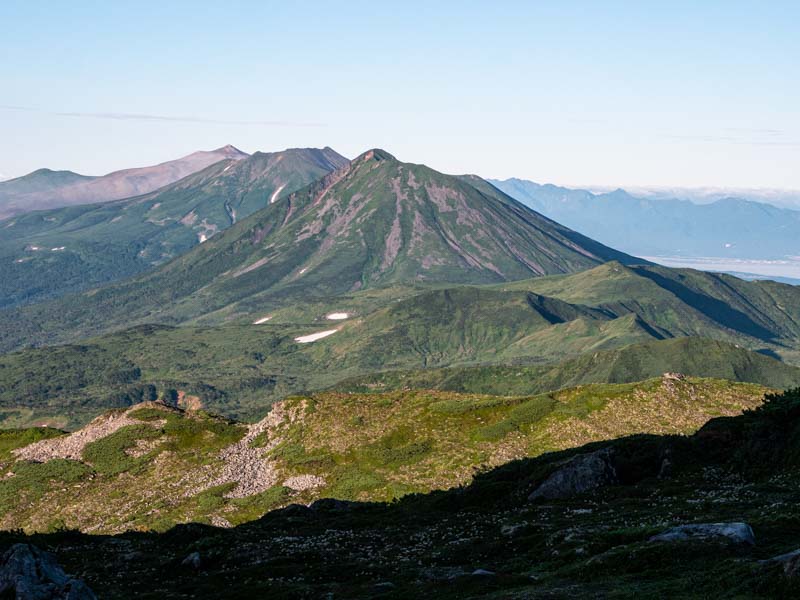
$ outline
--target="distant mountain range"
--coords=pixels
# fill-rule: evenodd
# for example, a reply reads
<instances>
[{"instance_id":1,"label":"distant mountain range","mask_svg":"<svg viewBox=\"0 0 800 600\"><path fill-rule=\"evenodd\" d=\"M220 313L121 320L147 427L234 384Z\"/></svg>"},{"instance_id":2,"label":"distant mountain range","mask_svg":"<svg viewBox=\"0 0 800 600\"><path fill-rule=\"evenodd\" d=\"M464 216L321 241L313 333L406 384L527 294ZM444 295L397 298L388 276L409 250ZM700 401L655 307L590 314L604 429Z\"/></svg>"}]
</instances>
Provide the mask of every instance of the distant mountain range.
<instances>
[{"instance_id":1,"label":"distant mountain range","mask_svg":"<svg viewBox=\"0 0 800 600\"><path fill-rule=\"evenodd\" d=\"M241 160L249 155L229 145L212 151L199 151L178 159L151 166L121 170L97 177L81 175L70 171L53 171L49 169L40 169L21 177L0 182L0 220L25 212L128 198L153 191L222 160Z\"/></svg>"},{"instance_id":2,"label":"distant mountain range","mask_svg":"<svg viewBox=\"0 0 800 600\"><path fill-rule=\"evenodd\" d=\"M735 198L718 199L708 204L697 204L688 200L636 197L621 189L597 195L588 191L541 184L519 179L501 180L490 180L493 185L542 214L607 244L637 256L667 256L720 257L750 259L774 259L800 255L800 212L763 203Z\"/></svg>"},{"instance_id":3,"label":"distant mountain range","mask_svg":"<svg viewBox=\"0 0 800 600\"><path fill-rule=\"evenodd\" d=\"M0 288L0 307L36 301L127 277L168 261L281 197L297 190L348 163L346 159L331 149L292 149L281 152L238 155L229 145L221 154L232 154L233 158L224 158L154 192L123 200L67 207L18 215L0 225L0 277L5 283ZM203 153L202 158L208 158L213 153Z\"/></svg>"},{"instance_id":4,"label":"distant mountain range","mask_svg":"<svg viewBox=\"0 0 800 600\"><path fill-rule=\"evenodd\" d=\"M631 194L637 197L652 199L672 199L687 200L700 204L704 204L727 198L739 198L785 208L800 209L800 190L773 188L737 188L715 187L698 187L692 188L656 186L618 186L614 187L596 186L590 186L586 189L595 193L606 193L622 187Z\"/></svg>"}]
</instances>

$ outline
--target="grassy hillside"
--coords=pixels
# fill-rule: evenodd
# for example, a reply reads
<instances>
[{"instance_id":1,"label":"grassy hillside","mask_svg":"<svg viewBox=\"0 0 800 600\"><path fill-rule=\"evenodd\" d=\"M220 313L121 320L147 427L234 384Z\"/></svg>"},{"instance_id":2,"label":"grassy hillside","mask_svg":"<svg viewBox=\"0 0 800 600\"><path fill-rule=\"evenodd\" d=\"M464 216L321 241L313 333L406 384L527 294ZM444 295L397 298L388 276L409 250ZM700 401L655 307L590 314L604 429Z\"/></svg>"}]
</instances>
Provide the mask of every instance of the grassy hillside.
<instances>
[{"instance_id":1,"label":"grassy hillside","mask_svg":"<svg viewBox=\"0 0 800 600\"><path fill-rule=\"evenodd\" d=\"M512 301L495 303L499 292L468 288L412 295L382 310L374 307L387 301L381 294L364 292L348 302L301 306L274 313L274 319L264 323L206 327L142 326L76 344L27 350L0 356L0 418L5 427L40 425L75 428L107 409L127 407L142 401L163 398L172 401L182 394L196 398L206 409L238 419L261 419L273 402L292 394L334 387L345 390L376 391L406 388L435 389L504 395L534 394L587 383L629 383L671 372L788 387L800 384L800 369L724 342L690 338L631 344L651 336L632 336L626 327L636 323L628 318L597 322L606 330L620 329L614 336L593 338L583 319L552 325L543 315L553 318L554 306L545 311L531 307L525 294L509 292ZM338 321L326 320L327 313L356 308L374 313ZM316 332L337 330L334 334L310 344L296 343L295 338ZM591 350L606 345L620 350ZM578 329L570 342L568 329ZM563 304L563 315L574 310Z\"/></svg>"},{"instance_id":2,"label":"grassy hillside","mask_svg":"<svg viewBox=\"0 0 800 600\"><path fill-rule=\"evenodd\" d=\"M602 289L596 292L601 303L577 304L524 289L544 286L557 295L563 280L547 278L498 286L427 289L410 287L373 289L334 297L285 304L267 301L233 305L183 327L142 326L68 345L26 350L0 356L0 415L7 427L46 424L74 428L106 409L183 393L195 397L209 410L244 420L259 419L273 402L290 394L330 388L347 379L366 377L347 384L361 390L409 387L503 394L531 394L584 383L637 381L669 371L786 387L799 384L798 369L747 348L790 358L798 340L771 337L769 342L721 325L651 281L613 264L595 271L623 274L624 293L636 296L636 283L644 290L636 302L618 302ZM591 273L581 275L595 287L614 285ZM757 299L762 285L742 282L745 291ZM331 334L308 344L296 340L322 331ZM772 319L776 312L751 310L752 319ZM791 335L792 320L788 319L776 329ZM706 335L718 340L679 336ZM644 318L658 319L657 328ZM572 293L587 294L576 286Z\"/></svg>"},{"instance_id":3,"label":"grassy hillside","mask_svg":"<svg viewBox=\"0 0 800 600\"><path fill-rule=\"evenodd\" d=\"M0 225L0 308L34 302L125 278L165 263L274 201L347 164L346 160L330 149L294 149L272 153L256 153L250 157L219 161L155 192L125 200L70 207L21 215Z\"/></svg>"},{"instance_id":4,"label":"grassy hillside","mask_svg":"<svg viewBox=\"0 0 800 600\"><path fill-rule=\"evenodd\" d=\"M687 375L756 383L787 389L800 386L800 368L786 364L769 357L727 343L701 338L678 338L629 345L618 349L587 353L558 363L543 365L502 365L419 369L421 370L381 372L338 382L336 390L361 392L403 389L433 389L459 392L510 395L530 394L590 383L628 383L658 376L667 372L677 372Z\"/></svg>"},{"instance_id":5,"label":"grassy hillside","mask_svg":"<svg viewBox=\"0 0 800 600\"><path fill-rule=\"evenodd\" d=\"M68 572L81 574L98 595L108 598L153 598L197 594L218 598L260 597L435 598L577 598L708 597L787 598L800 594L793 556L800 533L797 482L800 396L796 393L772 398L763 409L732 418L715 419L693 436L635 436L510 463L477 475L470 485L443 492L409 496L390 504L351 504L319 503L306 507L296 505L268 514L261 520L228 530L197 525L178 527L162 535L126 534L114 537L63 532L29 537L19 532L0 535L2 548L16 542L34 543L53 553ZM603 455L617 478L599 487L561 499L528 501L528 496L557 471L574 461ZM651 540L675 525L742 522L753 531L755 544L737 543L725 537L697 537L671 542ZM196 568L185 559L194 556Z\"/></svg>"},{"instance_id":6,"label":"grassy hillside","mask_svg":"<svg viewBox=\"0 0 800 600\"><path fill-rule=\"evenodd\" d=\"M737 414L760 403L767 387L716 380L659 378L633 384L584 386L541 395L514 398L444 392L400 392L376 395L330 393L286 399L261 422L246 427L192 409L187 412L152 403L100 416L80 431L67 436L53 429L6 430L0 433L0 526L6 529L50 530L66 526L96 532L146 528L164 529L176 523L191 521L232 525L253 519L275 506L327 497L351 500L380 500L468 483L476 470L499 465L511 460L635 433L691 433L711 417ZM182 405L192 406L190 399L180 397Z\"/></svg>"}]
</instances>

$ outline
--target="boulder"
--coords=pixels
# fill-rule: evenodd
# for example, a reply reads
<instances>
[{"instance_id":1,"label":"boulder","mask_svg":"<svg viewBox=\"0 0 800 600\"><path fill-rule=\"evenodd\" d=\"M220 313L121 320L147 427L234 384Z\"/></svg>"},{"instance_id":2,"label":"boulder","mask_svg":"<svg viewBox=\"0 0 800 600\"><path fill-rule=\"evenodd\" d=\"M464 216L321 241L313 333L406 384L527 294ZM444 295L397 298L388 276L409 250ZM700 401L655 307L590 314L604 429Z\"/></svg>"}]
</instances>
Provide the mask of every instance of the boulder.
<instances>
[{"instance_id":1,"label":"boulder","mask_svg":"<svg viewBox=\"0 0 800 600\"><path fill-rule=\"evenodd\" d=\"M200 569L202 565L202 561L199 552L195 551L186 556L183 560L181 564L182 566L189 567L196 570Z\"/></svg>"},{"instance_id":2,"label":"boulder","mask_svg":"<svg viewBox=\"0 0 800 600\"><path fill-rule=\"evenodd\" d=\"M96 596L84 582L66 575L52 554L45 552L30 544L19 543L14 545L4 553L0 567L0 597L21 600L96 600Z\"/></svg>"},{"instance_id":3,"label":"boulder","mask_svg":"<svg viewBox=\"0 0 800 600\"><path fill-rule=\"evenodd\" d=\"M616 471L611 460L612 454L611 449L602 449L591 453L577 455L562 463L560 467L548 476L528 497L529 501L540 499L561 499L568 498L587 491L618 482Z\"/></svg>"},{"instance_id":4,"label":"boulder","mask_svg":"<svg viewBox=\"0 0 800 600\"><path fill-rule=\"evenodd\" d=\"M800 549L799 549L759 562L764 563L776 563L781 564L787 577L797 577L800 573Z\"/></svg>"},{"instance_id":5,"label":"boulder","mask_svg":"<svg viewBox=\"0 0 800 600\"><path fill-rule=\"evenodd\" d=\"M754 545L755 541L753 531L748 524L739 522L731 523L716 523L684 525L673 527L649 539L650 542L676 542L692 540L726 541L739 544Z\"/></svg>"}]
</instances>

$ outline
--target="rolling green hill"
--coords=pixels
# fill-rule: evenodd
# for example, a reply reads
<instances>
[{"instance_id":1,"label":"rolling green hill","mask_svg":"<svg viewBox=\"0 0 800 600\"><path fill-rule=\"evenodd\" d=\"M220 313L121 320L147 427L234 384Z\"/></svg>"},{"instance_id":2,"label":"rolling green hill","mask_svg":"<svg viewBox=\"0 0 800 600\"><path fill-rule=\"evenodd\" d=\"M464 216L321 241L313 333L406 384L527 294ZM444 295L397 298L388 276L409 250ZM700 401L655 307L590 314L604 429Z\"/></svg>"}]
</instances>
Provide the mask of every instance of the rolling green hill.
<instances>
[{"instance_id":1,"label":"rolling green hill","mask_svg":"<svg viewBox=\"0 0 800 600\"><path fill-rule=\"evenodd\" d=\"M24 214L0 225L0 308L34 302L126 278L169 261L285 195L297 190L348 163L345 159L329 148L321 149L294 149L272 153L256 153L251 156L224 159L155 192L120 201L76 206Z\"/></svg>"},{"instance_id":2,"label":"rolling green hill","mask_svg":"<svg viewBox=\"0 0 800 600\"><path fill-rule=\"evenodd\" d=\"M785 389L800 386L800 368L783 363L770 357L723 342L701 338L688 337L633 344L617 349L586 353L554 364L538 365L502 365L421 369L412 371L387 371L342 381L335 385L335 389L344 392L378 392L403 389L440 390L468 393L507 395L531 394L591 383L628 383L659 376L670 372L697 377L710 377L734 381L750 382Z\"/></svg>"},{"instance_id":3,"label":"rolling green hill","mask_svg":"<svg viewBox=\"0 0 800 600\"><path fill-rule=\"evenodd\" d=\"M797 385L798 337L794 318L799 288L768 282L746 282L727 276L654 267L626 267L617 262L580 273L486 286L372 288L331 297L292 301L284 297L251 297L178 327L145 325L89 339L82 343L26 350L0 356L0 413L9 427L43 422L74 428L104 410L166 395L188 394L215 412L241 419L259 418L275 400L300 392L329 388L351 378L367 377L345 385L426 387L503 394L530 394L585 383L636 381L670 371L781 386ZM57 314L39 325L47 336L65 315ZM789 364L770 358L783 357Z\"/></svg>"},{"instance_id":4,"label":"rolling green hill","mask_svg":"<svg viewBox=\"0 0 800 600\"><path fill-rule=\"evenodd\" d=\"M248 427L192 410L185 412L154 403L102 415L80 431L68 435L49 428L0 431L0 528L47 531L64 526L98 533L135 529L163 529L188 520L228 526L252 519L277 506L329 497L345 500L389 500L403 495L469 483L476 469L493 467L515 459L636 433L691 433L713 416L734 415L760 404L767 387L716 380L660 378L632 384L584 386L536 396L506 397L456 394L447 392L408 392L368 395L330 393L290 398L276 405L265 419Z\"/></svg>"},{"instance_id":5,"label":"rolling green hill","mask_svg":"<svg viewBox=\"0 0 800 600\"><path fill-rule=\"evenodd\" d=\"M208 410L241 420L261 419L272 403L291 394L334 387L346 391L377 391L409 388L509 395L529 395L587 383L628 383L673 372L781 387L800 385L800 369L727 343L697 338L682 338L628 345L628 336L607 340L613 350L575 351L571 358L548 362L541 358L565 354L551 345L561 337L560 325L544 326L534 344L526 331L486 318L482 326L458 326L459 315L435 325L408 317L399 333L381 309L375 317L333 325L319 312L319 322L246 324L217 327L191 327L141 326L76 344L27 350L0 356L0 421L3 427L50 425L65 428L77 428L108 408L123 408L145 400L189 398ZM542 326L540 313L498 305L490 311L515 318L535 329ZM517 355L517 364L509 365L507 348L512 339L526 339L528 355ZM339 332L312 343L298 343L294 338L339 327ZM473 306L462 310L475 318L487 307ZM397 371L385 372L392 365Z\"/></svg>"}]
</instances>

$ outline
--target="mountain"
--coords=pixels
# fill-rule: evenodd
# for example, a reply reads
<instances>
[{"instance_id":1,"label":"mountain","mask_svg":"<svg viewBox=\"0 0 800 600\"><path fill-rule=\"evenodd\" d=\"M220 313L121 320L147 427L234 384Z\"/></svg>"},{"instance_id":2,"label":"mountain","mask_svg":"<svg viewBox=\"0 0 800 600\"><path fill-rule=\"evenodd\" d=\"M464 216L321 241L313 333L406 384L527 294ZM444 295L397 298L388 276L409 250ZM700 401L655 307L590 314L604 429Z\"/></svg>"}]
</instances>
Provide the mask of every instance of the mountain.
<instances>
[{"instance_id":1,"label":"mountain","mask_svg":"<svg viewBox=\"0 0 800 600\"><path fill-rule=\"evenodd\" d=\"M779 259L800 256L800 245L796 233L800 225L800 211L776 207L768 204L735 198L720 198L708 204L700 204L673 198L643 198L633 196L623 190L600 194L549 185L542 185L519 179L509 179L504 181L490 180L495 186L538 212L613 247L641 256L672 256L717 257L748 259Z\"/></svg>"},{"instance_id":2,"label":"mountain","mask_svg":"<svg viewBox=\"0 0 800 600\"><path fill-rule=\"evenodd\" d=\"M81 205L20 215L0 226L0 307L32 302L128 277L168 261L284 195L294 191L347 164L347 160L329 148L321 149L293 149L272 153L257 152L251 156L225 159L151 193L120 201Z\"/></svg>"},{"instance_id":3,"label":"mountain","mask_svg":"<svg viewBox=\"0 0 800 600\"><path fill-rule=\"evenodd\" d=\"M509 398L426 391L362 395L329 393L291 398L277 404L263 421L246 426L197 411L196 400L186 395L176 400L188 411L151 402L102 415L71 435L47 428L3 431L0 435L0 528L46 531L58 526L103 534L133 529L166 529L186 520L229 526L260 517L267 510L294 502L309 503L324 496L344 500L388 500L412 493L469 484L476 465L495 467L511 459L530 457L595 441L639 433L692 433L714 414L736 415L761 403L767 387L708 379L658 378L626 385L595 385L534 396ZM55 516L53 505L64 507Z\"/></svg>"},{"instance_id":4,"label":"mountain","mask_svg":"<svg viewBox=\"0 0 800 600\"><path fill-rule=\"evenodd\" d=\"M672 187L625 186L626 190L636 197L652 199L671 199L688 200L698 204L705 204L726 198L740 198L760 203L796 210L800 208L800 190L773 188L745 188L711 187L690 188ZM613 190L595 186L590 190L600 193Z\"/></svg>"},{"instance_id":5,"label":"mountain","mask_svg":"<svg viewBox=\"0 0 800 600\"><path fill-rule=\"evenodd\" d=\"M502 282L534 276L580 271L613 259L632 264L645 262L607 247L535 213L497 190L487 195L461 179L436 172L425 166L402 163L381 150L371 151L319 181L276 201L160 268L123 283L64 299L62 304L44 304L30 310L42 311L80 328L89 321L95 333L140 321L176 323L219 311L237 303L265 297L307 299L396 284ZM67 327L47 327L55 336L70 335ZM265 203L268 198L255 194L255 203ZM243 206L256 206L244 195Z\"/></svg>"},{"instance_id":6,"label":"mountain","mask_svg":"<svg viewBox=\"0 0 800 600\"><path fill-rule=\"evenodd\" d=\"M19 178L0 182L0 220L25 212L121 199L153 191L222 160L240 160L248 155L228 145L212 151L199 151L178 159L152 166L116 171L100 177L89 177L66 171L55 171L41 169Z\"/></svg>"},{"instance_id":7,"label":"mountain","mask_svg":"<svg viewBox=\"0 0 800 600\"><path fill-rule=\"evenodd\" d=\"M81 496L81 485L100 488L115 465L138 465L145 455L158 452L166 465L174 453L176 428L169 419L130 456L122 450L147 429L100 444L92 456L102 460L97 482L90 482L91 468L76 460L13 466L17 474L1 482L8 489L17 476L33 483L25 489L34 510L49 491L55 500L50 504L70 511L60 522L57 513L39 521L51 534L26 535L22 530L0 534L1 549L27 550L27 543L52 553L50 556L72 573L78 573L100 598L200 596L210 598L279 597L279 598L795 598L800 592L798 577L797 473L800 455L800 397L797 392L769 397L763 408L734 417L717 417L692 435L637 435L511 462L476 472L470 484L443 491L408 495L394 502L317 501L308 506L298 503L267 513L262 519L227 529L216 519L217 525L179 524L163 534L133 532L118 535L81 534L64 530L103 507L93 501L81 515L82 503L55 502ZM174 511L174 491L146 497L140 512L156 522L160 513L167 517L160 524L192 518L193 510L224 513L223 507L232 505L238 518L249 506L291 501L293 491L281 485L247 501L224 497L224 488L196 497L196 505ZM401 475L404 464L420 464L430 445L394 445L383 437L363 457L392 457L395 472ZM291 443L273 454L305 463L310 470L330 463L326 451L304 454ZM113 505L135 510L142 493L126 506L123 491L108 487ZM480 407L463 405L475 424L482 418ZM147 475L132 469L132 477L118 479L127 484ZM413 439L415 428L395 438L401 444ZM365 473L349 477L360 485L370 485ZM208 426L187 427L183 438ZM318 440L323 449L336 437ZM8 501L20 502L13 493L2 496ZM185 474L195 478L202 464ZM573 422L580 422L581 409L576 410ZM107 526L119 526L113 514Z\"/></svg>"},{"instance_id":8,"label":"mountain","mask_svg":"<svg viewBox=\"0 0 800 600\"><path fill-rule=\"evenodd\" d=\"M0 199L4 198L28 195L28 194L57 193L58 189L81 183L86 183L95 179L94 177L81 175L70 171L55 171L44 168L18 178L0 180ZM7 216L0 212L0 218Z\"/></svg>"}]
</instances>

